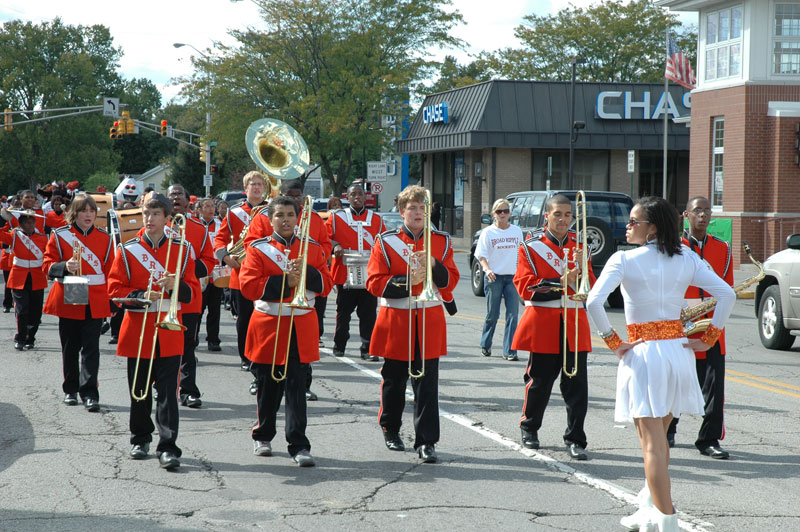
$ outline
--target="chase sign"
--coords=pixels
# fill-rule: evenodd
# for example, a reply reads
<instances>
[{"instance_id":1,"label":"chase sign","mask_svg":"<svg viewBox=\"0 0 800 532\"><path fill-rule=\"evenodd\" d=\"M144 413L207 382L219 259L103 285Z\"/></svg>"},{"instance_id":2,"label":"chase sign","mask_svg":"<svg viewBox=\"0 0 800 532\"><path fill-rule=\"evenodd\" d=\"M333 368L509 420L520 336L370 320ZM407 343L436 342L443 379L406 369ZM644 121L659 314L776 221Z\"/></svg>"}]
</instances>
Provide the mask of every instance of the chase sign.
<instances>
[{"instance_id":1,"label":"chase sign","mask_svg":"<svg viewBox=\"0 0 800 532\"><path fill-rule=\"evenodd\" d=\"M425 124L440 123L448 124L448 105L446 101L440 103L427 106L423 108L423 120Z\"/></svg>"},{"instance_id":2,"label":"chase sign","mask_svg":"<svg viewBox=\"0 0 800 532\"><path fill-rule=\"evenodd\" d=\"M599 119L622 120L650 120L663 119L665 105L670 118L677 118L690 115L691 105L691 93L687 91L681 97L678 105L669 92L659 94L656 104L652 104L653 99L649 91L643 92L641 96L634 96L632 91L603 91L598 94L596 105L596 115Z\"/></svg>"}]
</instances>

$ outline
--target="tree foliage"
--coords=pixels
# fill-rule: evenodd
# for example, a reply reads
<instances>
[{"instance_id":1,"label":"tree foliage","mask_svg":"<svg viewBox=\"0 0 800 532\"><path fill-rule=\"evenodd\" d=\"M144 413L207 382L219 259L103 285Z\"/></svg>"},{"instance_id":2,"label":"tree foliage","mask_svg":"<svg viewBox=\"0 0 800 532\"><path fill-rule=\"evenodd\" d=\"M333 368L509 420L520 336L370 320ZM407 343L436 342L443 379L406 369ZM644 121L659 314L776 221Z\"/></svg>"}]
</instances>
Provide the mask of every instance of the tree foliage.
<instances>
[{"instance_id":1,"label":"tree foliage","mask_svg":"<svg viewBox=\"0 0 800 532\"><path fill-rule=\"evenodd\" d=\"M554 15L542 16L531 14L524 17L524 23L515 29L515 35L523 44L523 48L508 48L491 53L482 53L476 63L503 78L565 81L571 79L571 57L582 57L587 61L576 69L576 78L580 81L611 82L657 82L663 80L665 65L667 27L676 34L676 42L695 65L697 32L692 28L682 28L676 16L656 6L649 0L608 0L583 8L570 5Z\"/></svg>"},{"instance_id":2,"label":"tree foliage","mask_svg":"<svg viewBox=\"0 0 800 532\"><path fill-rule=\"evenodd\" d=\"M475 60L467 64L459 64L455 57L448 55L442 62L439 67L439 71L435 81L431 84L426 84L420 85L417 89L418 93L429 94L442 92L491 80L492 78L492 72L486 63L480 60Z\"/></svg>"},{"instance_id":3,"label":"tree foliage","mask_svg":"<svg viewBox=\"0 0 800 532\"><path fill-rule=\"evenodd\" d=\"M410 89L430 72L434 64L423 54L426 49L460 44L447 31L462 19L459 12L443 10L451 2L444 0L342 0L334 2L319 2L315 0L258 0L266 30L249 29L231 32L239 43L233 47L219 47L221 55L195 60L200 72L187 82L184 95L197 98L210 88L213 111L212 133L219 139L219 151L222 158L233 165L249 165L243 141L245 129L253 120L263 117L277 118L290 124L303 136L310 148L312 161L321 164L323 175L338 194L354 175L354 162L363 157L363 146L380 146L390 141L388 131L380 129L382 116L405 114Z\"/></svg>"}]
</instances>

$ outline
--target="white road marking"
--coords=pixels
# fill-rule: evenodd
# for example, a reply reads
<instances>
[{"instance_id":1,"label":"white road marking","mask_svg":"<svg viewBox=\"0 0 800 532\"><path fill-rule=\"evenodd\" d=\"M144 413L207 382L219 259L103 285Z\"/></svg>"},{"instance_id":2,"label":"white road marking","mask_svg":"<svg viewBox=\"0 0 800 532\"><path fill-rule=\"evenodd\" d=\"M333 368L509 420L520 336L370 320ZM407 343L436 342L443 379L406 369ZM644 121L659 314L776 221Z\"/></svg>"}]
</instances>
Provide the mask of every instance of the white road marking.
<instances>
[{"instance_id":1,"label":"white road marking","mask_svg":"<svg viewBox=\"0 0 800 532\"><path fill-rule=\"evenodd\" d=\"M631 505L636 506L636 495L622 487L579 470L565 463L548 456L523 447L515 441L482 426L482 423L474 421L465 416L457 414L452 414L440 408L440 417L447 419L464 427L498 444L543 464L549 468L570 476L590 487L602 490L616 499ZM692 532L709 532L705 527L714 525L679 510L679 526L685 530ZM332 349L320 348L320 352L328 355L337 361L345 363L363 373L379 380L382 378L379 372L373 370L348 357L333 357ZM413 392L407 387L406 395L413 398Z\"/></svg>"}]
</instances>

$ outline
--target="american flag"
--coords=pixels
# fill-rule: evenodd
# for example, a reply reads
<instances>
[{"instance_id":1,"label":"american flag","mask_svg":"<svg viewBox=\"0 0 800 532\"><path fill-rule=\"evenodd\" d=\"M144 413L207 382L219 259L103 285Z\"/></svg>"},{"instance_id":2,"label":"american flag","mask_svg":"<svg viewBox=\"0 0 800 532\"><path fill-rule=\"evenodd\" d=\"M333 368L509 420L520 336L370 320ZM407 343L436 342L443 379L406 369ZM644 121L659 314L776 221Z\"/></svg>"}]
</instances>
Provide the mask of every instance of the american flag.
<instances>
[{"instance_id":1,"label":"american flag","mask_svg":"<svg viewBox=\"0 0 800 532\"><path fill-rule=\"evenodd\" d=\"M672 35L668 35L667 48L667 56L665 76L667 79L671 80L688 89L694 89L696 85L696 77L688 57L682 52L673 39Z\"/></svg>"}]
</instances>

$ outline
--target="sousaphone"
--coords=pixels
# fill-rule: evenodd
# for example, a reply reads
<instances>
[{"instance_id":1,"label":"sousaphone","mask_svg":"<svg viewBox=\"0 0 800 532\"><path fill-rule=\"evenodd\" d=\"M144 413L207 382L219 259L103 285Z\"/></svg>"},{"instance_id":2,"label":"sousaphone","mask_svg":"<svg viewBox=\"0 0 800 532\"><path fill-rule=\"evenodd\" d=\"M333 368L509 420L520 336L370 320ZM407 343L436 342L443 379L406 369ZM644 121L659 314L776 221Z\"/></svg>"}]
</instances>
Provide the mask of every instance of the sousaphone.
<instances>
[{"instance_id":1,"label":"sousaphone","mask_svg":"<svg viewBox=\"0 0 800 532\"><path fill-rule=\"evenodd\" d=\"M270 187L271 196L277 195L280 190L280 181L284 179L297 179L305 173L309 166L309 153L306 143L296 130L284 122L276 119L264 118L254 122L247 128L245 140L248 152L251 157L260 170L266 174Z\"/></svg>"}]
</instances>

